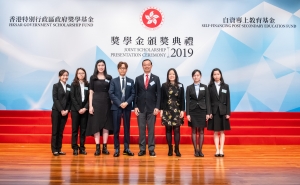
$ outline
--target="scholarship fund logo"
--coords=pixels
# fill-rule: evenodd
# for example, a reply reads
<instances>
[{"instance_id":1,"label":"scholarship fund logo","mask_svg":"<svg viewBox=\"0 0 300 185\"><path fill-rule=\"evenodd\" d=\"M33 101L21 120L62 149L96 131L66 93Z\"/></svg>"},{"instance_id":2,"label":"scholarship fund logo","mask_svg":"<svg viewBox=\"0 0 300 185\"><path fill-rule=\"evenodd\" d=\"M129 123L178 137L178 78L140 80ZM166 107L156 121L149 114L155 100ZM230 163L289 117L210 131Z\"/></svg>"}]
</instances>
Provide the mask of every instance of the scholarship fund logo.
<instances>
[{"instance_id":1,"label":"scholarship fund logo","mask_svg":"<svg viewBox=\"0 0 300 185\"><path fill-rule=\"evenodd\" d=\"M141 14L140 20L143 26L149 29L153 30L158 28L162 25L164 21L164 17L163 14L160 9L159 9L155 7L149 7L145 9L144 10Z\"/></svg>"}]
</instances>

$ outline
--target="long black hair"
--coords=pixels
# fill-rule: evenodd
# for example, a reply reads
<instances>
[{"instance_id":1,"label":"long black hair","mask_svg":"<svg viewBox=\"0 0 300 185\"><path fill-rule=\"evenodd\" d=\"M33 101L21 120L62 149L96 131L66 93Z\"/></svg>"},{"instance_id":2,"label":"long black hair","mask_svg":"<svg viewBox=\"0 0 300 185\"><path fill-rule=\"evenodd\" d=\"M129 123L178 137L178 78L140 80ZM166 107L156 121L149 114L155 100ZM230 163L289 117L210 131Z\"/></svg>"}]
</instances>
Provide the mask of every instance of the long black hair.
<instances>
[{"instance_id":1,"label":"long black hair","mask_svg":"<svg viewBox=\"0 0 300 185\"><path fill-rule=\"evenodd\" d=\"M169 72L173 70L175 74L175 81L174 79L175 84L173 85L178 86L179 82L179 78L177 72L174 68L170 68L167 73L167 78L166 82L168 86L171 84L171 83L168 76L169 76Z\"/></svg>"},{"instance_id":2,"label":"long black hair","mask_svg":"<svg viewBox=\"0 0 300 185\"><path fill-rule=\"evenodd\" d=\"M103 73L104 73L105 78L107 78L108 74L107 76L107 69L105 61L103 59L99 59L99 61L98 59L95 65L94 72L92 76L92 79L97 79L98 72L97 65L102 62L103 63L104 63L105 68Z\"/></svg>"},{"instance_id":3,"label":"long black hair","mask_svg":"<svg viewBox=\"0 0 300 185\"><path fill-rule=\"evenodd\" d=\"M211 73L211 77L209 85L214 84L214 81L213 74L215 71L219 71L219 72L221 76L220 80L220 84L224 84L225 83L224 80L221 70L218 68L214 68Z\"/></svg>"}]
</instances>

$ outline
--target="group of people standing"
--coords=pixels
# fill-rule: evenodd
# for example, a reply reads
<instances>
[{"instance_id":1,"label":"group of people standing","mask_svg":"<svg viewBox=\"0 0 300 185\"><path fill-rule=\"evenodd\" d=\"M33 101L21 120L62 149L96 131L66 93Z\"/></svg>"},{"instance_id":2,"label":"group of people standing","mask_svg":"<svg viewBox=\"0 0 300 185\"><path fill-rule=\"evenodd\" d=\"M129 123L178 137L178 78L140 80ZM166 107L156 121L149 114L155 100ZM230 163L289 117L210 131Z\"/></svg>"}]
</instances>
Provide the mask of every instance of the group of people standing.
<instances>
[{"instance_id":1,"label":"group of people standing","mask_svg":"<svg viewBox=\"0 0 300 185\"><path fill-rule=\"evenodd\" d=\"M120 142L119 137L121 121L123 117L124 135L124 146L123 155L134 156L134 153L129 149L130 139L130 124L131 112L134 108L134 112L137 117L139 132L139 149L138 156L142 156L146 155L146 127L148 131L148 150L150 156L156 156L155 149L155 124L157 115L160 114L161 118L161 124L165 126L166 134L166 139L169 147L168 156L172 156L174 151L175 155L179 157L182 155L179 150L180 136L180 128L184 123L184 113L185 109L188 122L188 126L192 129L191 135L194 148L194 157L204 157L202 150L204 139L204 128L214 131L214 140L216 148L216 157L224 157L223 151L225 139L225 130L230 130L230 125L229 121L230 113L230 97L229 86L225 83L220 69L216 68L212 70L210 84L207 86L201 83L202 72L197 69L192 72L193 83L186 88L186 95L183 84L179 82L178 74L174 68L170 68L167 73L167 81L161 85L159 77L151 73L152 65L152 61L146 58L142 63L144 73L134 80L126 76L128 65L126 62L119 62L117 66L119 74L119 76L113 79L107 72L105 60L98 60L95 65L94 72L88 83L86 71L82 68L78 68L71 86L67 84L69 73L65 70L59 71L59 82L53 85L53 104L51 117L52 119L52 131L51 148L54 156L65 155L65 152L61 151L64 127L67 121L69 111L71 111L72 123L72 143L73 155L81 154L86 155L85 144L85 140L86 136L93 136L95 140L96 146L95 156L102 154L109 155L107 144L108 134L114 134L114 157L119 157L120 153ZM172 132L174 132L175 147L173 150L172 139ZM103 139L102 152L100 146L100 135ZM79 132L80 134L80 146L77 142Z\"/></svg>"}]
</instances>

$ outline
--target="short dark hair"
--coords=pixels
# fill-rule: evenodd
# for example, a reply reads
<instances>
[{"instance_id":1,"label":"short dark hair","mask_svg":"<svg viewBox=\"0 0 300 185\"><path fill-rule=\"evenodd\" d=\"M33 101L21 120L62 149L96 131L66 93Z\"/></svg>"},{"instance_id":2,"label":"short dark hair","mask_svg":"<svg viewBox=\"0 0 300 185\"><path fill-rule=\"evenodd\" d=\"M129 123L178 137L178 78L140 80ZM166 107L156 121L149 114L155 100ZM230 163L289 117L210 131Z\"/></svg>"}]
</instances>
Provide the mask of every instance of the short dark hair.
<instances>
[{"instance_id":1,"label":"short dark hair","mask_svg":"<svg viewBox=\"0 0 300 185\"><path fill-rule=\"evenodd\" d=\"M192 72L192 78L196 72L199 72L200 76L202 76L202 74L200 70L196 69Z\"/></svg>"},{"instance_id":2,"label":"short dark hair","mask_svg":"<svg viewBox=\"0 0 300 185\"><path fill-rule=\"evenodd\" d=\"M126 62L120 61L117 66L117 67L119 70L124 63L126 70L128 68L128 64Z\"/></svg>"},{"instance_id":3,"label":"short dark hair","mask_svg":"<svg viewBox=\"0 0 300 185\"><path fill-rule=\"evenodd\" d=\"M152 61L149 59L144 59L142 62L142 66L143 64L143 62L146 61L150 61L150 62L152 66Z\"/></svg>"}]
</instances>

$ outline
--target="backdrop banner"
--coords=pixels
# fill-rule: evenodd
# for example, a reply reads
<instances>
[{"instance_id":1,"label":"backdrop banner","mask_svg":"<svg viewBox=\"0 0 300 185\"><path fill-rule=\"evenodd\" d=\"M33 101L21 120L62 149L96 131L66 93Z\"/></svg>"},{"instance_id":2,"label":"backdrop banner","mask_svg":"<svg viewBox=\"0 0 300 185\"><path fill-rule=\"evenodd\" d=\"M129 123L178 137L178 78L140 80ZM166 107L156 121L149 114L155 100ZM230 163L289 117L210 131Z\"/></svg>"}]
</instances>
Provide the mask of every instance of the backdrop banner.
<instances>
[{"instance_id":1,"label":"backdrop banner","mask_svg":"<svg viewBox=\"0 0 300 185\"><path fill-rule=\"evenodd\" d=\"M91 0L87 1L77 0L53 0L49 1L29 0L0 0L0 110L50 110L52 106L52 85L58 81L58 72L62 69L68 70L70 74L68 84L72 83L76 69L80 67L86 68L88 79L92 74L97 60L102 59L106 61L108 74L118 77L117 63L124 60L129 66L127 76L133 79L143 73L141 62L145 59L150 59L153 63L152 73L158 75L162 83L166 81L168 68L175 68L179 76L179 81L183 83L185 87L193 83L191 74L194 69L200 69L203 75L201 81L204 85L209 83L212 69L217 67L221 69L225 81L230 87L232 111L267 112L300 112L300 0L294 0L228 0L224 1L216 0L139 1L133 0L115 0L105 1Z\"/></svg>"}]
</instances>

